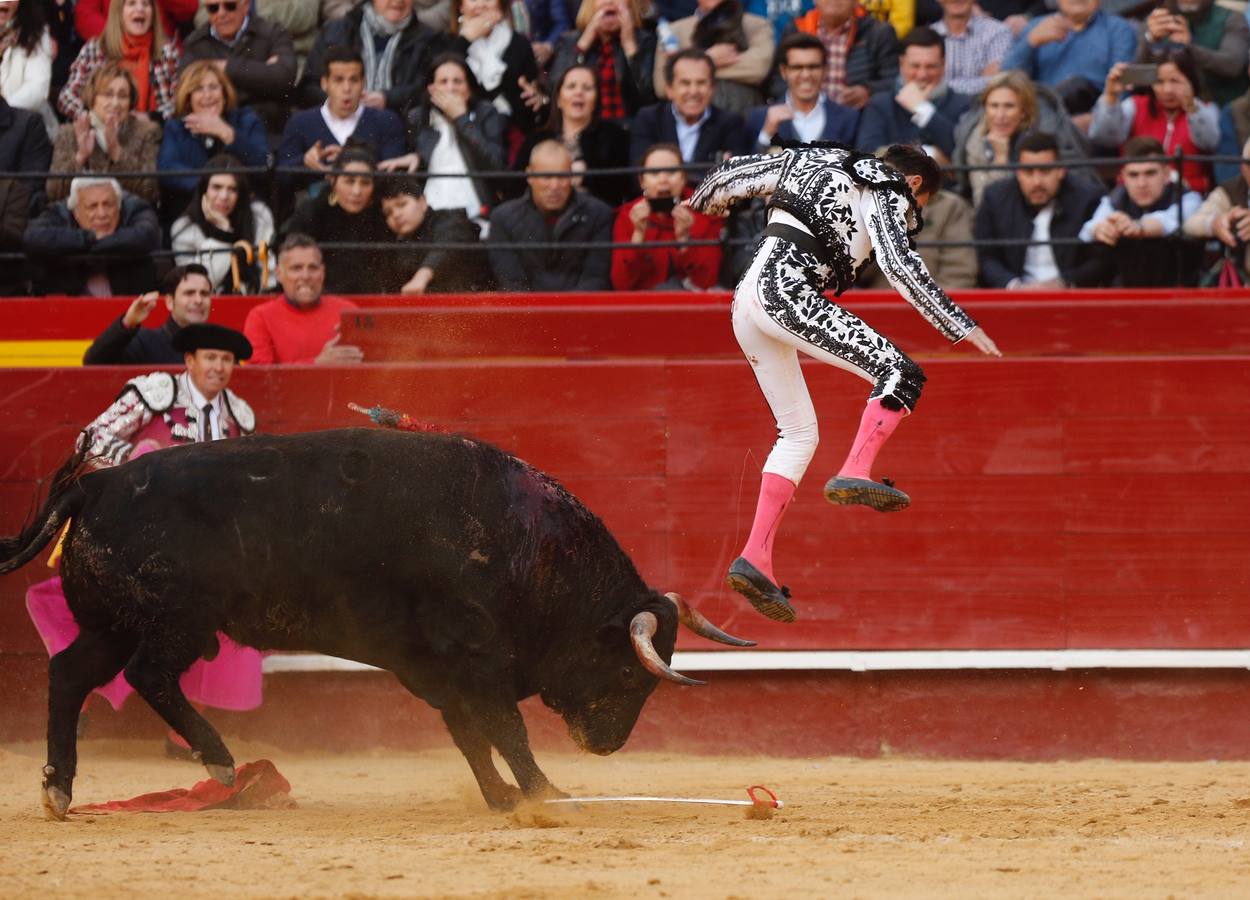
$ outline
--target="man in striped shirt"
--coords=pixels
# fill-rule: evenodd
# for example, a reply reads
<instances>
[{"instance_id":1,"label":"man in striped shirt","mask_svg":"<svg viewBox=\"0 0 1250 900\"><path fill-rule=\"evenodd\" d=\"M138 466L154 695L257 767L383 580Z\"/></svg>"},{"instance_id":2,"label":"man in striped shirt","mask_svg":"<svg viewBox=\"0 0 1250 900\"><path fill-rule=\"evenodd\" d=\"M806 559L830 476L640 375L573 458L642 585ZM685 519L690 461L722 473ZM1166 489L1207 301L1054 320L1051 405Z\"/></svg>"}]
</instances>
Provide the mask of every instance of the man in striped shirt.
<instances>
[{"instance_id":1,"label":"man in striped shirt","mask_svg":"<svg viewBox=\"0 0 1250 900\"><path fill-rule=\"evenodd\" d=\"M976 10L975 0L938 0L943 9L943 18L931 27L945 37L946 81L950 89L958 93L975 96L983 90L989 78L998 72L1013 40L1012 32L1009 26Z\"/></svg>"}]
</instances>

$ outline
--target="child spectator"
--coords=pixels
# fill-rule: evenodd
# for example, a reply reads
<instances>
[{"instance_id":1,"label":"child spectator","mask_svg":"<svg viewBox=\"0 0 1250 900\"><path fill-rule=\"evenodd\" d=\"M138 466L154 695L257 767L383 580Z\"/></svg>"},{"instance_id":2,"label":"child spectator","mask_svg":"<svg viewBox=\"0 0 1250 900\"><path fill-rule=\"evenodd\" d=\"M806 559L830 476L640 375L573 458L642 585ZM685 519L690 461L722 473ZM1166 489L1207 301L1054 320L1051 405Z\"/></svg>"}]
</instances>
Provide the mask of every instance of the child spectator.
<instances>
[{"instance_id":1,"label":"child spectator","mask_svg":"<svg viewBox=\"0 0 1250 900\"><path fill-rule=\"evenodd\" d=\"M423 195L420 180L396 177L383 180L379 187L381 206L387 225L395 240L404 245L405 249L388 251L391 279L385 291L409 294L470 292L489 289L492 281L474 261L478 254L470 250L427 247L432 243L473 243L479 240L479 229L461 209L432 210Z\"/></svg>"}]
</instances>

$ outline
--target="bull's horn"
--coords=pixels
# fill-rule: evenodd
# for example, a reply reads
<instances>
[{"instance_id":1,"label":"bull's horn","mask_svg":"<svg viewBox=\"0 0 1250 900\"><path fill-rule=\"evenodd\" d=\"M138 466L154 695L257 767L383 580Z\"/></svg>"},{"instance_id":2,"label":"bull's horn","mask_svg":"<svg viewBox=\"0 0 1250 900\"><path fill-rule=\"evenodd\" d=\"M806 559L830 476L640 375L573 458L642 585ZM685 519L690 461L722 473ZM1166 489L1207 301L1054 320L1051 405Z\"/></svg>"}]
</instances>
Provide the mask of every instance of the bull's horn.
<instances>
[{"instance_id":1,"label":"bull's horn","mask_svg":"<svg viewBox=\"0 0 1250 900\"><path fill-rule=\"evenodd\" d=\"M704 617L698 610L693 608L677 593L670 592L664 595L675 604L678 610L680 623L702 637L724 644L732 646L746 647L755 646L756 642L735 637L721 630Z\"/></svg>"},{"instance_id":2,"label":"bull's horn","mask_svg":"<svg viewBox=\"0 0 1250 900\"><path fill-rule=\"evenodd\" d=\"M673 670L660 656L653 645L653 638L658 626L658 621L654 613L644 611L636 614L631 621L630 626L631 641L639 660L646 670L658 678L689 686L703 686L706 682L687 677Z\"/></svg>"}]
</instances>

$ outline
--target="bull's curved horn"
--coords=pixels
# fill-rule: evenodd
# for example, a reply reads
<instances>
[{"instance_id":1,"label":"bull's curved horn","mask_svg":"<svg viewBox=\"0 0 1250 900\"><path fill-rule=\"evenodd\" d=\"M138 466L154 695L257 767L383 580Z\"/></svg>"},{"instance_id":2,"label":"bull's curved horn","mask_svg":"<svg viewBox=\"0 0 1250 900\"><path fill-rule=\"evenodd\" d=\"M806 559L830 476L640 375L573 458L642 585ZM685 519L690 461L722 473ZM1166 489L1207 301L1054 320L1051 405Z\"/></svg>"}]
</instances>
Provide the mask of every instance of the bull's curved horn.
<instances>
[{"instance_id":1,"label":"bull's curved horn","mask_svg":"<svg viewBox=\"0 0 1250 900\"><path fill-rule=\"evenodd\" d=\"M654 647L652 640L658 626L658 621L654 613L644 611L636 614L630 622L630 631L631 641L638 659L646 670L658 678L689 686L704 686L706 682L690 678L673 670L663 660Z\"/></svg>"},{"instance_id":2,"label":"bull's curved horn","mask_svg":"<svg viewBox=\"0 0 1250 900\"><path fill-rule=\"evenodd\" d=\"M669 592L664 595L676 605L679 615L679 621L693 632L705 638L724 644L732 646L745 647L755 646L756 642L735 637L721 630L704 617L698 610L692 607L679 595L673 592Z\"/></svg>"}]
</instances>

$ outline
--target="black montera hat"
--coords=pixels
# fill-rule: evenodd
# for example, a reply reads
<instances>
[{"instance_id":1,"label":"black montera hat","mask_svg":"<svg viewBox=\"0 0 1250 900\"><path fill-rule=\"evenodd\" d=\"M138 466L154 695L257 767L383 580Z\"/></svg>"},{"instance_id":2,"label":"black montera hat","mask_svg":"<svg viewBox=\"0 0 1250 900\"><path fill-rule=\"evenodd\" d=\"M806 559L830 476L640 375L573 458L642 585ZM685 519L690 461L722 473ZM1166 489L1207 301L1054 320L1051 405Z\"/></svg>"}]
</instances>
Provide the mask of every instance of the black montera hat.
<instances>
[{"instance_id":1,"label":"black montera hat","mask_svg":"<svg viewBox=\"0 0 1250 900\"><path fill-rule=\"evenodd\" d=\"M232 352L237 362L251 357L254 349L244 334L236 330L219 325L208 323L186 325L173 336L174 349L183 353L191 353L200 349L214 349Z\"/></svg>"}]
</instances>

